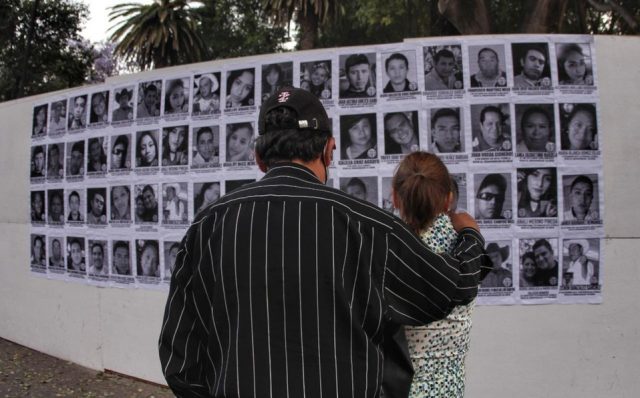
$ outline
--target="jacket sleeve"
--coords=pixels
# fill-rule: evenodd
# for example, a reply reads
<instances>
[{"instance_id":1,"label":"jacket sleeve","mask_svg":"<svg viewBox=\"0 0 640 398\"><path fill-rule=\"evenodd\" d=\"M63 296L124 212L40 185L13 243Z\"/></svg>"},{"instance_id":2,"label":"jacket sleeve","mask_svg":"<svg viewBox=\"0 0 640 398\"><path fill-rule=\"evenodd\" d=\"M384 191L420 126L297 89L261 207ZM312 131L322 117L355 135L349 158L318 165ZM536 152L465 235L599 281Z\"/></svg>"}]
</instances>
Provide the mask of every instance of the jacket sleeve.
<instances>
[{"instance_id":1,"label":"jacket sleeve","mask_svg":"<svg viewBox=\"0 0 640 398\"><path fill-rule=\"evenodd\" d=\"M208 397L209 393L204 376L203 367L199 360L198 352L201 348L202 330L201 321L197 316L192 287L194 272L193 259L199 257L200 248L195 239L199 226L194 224L189 230L180 245L172 278L168 297L165 309L159 341L159 354L163 373L169 386L177 397Z\"/></svg>"},{"instance_id":2,"label":"jacket sleeve","mask_svg":"<svg viewBox=\"0 0 640 398\"><path fill-rule=\"evenodd\" d=\"M391 320L401 324L414 325L422 325L445 317L455 305L468 303L476 297L480 280L491 270L490 261L484 250L484 240L480 233L468 227L459 232L459 237L451 255L434 253L414 234L399 222L393 232L387 236L387 258L384 273L384 297Z\"/></svg>"}]
</instances>

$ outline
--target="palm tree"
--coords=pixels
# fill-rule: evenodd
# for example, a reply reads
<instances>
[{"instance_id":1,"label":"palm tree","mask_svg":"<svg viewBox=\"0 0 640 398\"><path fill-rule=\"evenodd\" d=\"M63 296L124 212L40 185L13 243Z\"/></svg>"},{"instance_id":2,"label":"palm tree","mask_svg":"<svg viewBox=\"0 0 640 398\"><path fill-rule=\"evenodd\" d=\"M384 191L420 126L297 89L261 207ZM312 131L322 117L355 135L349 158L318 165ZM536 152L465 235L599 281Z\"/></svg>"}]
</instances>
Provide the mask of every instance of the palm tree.
<instances>
[{"instance_id":1,"label":"palm tree","mask_svg":"<svg viewBox=\"0 0 640 398\"><path fill-rule=\"evenodd\" d=\"M276 24L285 25L295 18L295 21L300 27L301 36L299 42L300 48L303 50L314 48L316 43L319 25L327 22L330 18L334 18L340 14L341 6L337 0L263 0L263 4L265 11L273 16Z\"/></svg>"},{"instance_id":2,"label":"palm tree","mask_svg":"<svg viewBox=\"0 0 640 398\"><path fill-rule=\"evenodd\" d=\"M192 1L188 0L154 0L153 4L125 3L111 7L109 15L111 22L122 19L111 28L115 30L110 37L110 41L118 43L115 48L114 55L120 57L126 61L135 61L142 69L162 67L201 61L204 53L204 43L198 31L198 16L189 5Z\"/></svg>"}]
</instances>

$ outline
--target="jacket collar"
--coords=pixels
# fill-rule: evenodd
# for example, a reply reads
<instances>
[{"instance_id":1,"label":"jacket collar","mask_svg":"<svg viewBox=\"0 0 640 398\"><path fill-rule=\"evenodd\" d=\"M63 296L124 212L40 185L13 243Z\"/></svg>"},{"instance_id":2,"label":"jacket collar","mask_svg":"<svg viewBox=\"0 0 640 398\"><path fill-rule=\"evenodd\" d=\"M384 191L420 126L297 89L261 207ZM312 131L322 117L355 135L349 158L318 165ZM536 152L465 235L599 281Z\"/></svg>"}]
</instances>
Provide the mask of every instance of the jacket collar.
<instances>
[{"instance_id":1,"label":"jacket collar","mask_svg":"<svg viewBox=\"0 0 640 398\"><path fill-rule=\"evenodd\" d=\"M302 165L296 163L290 162L281 162L275 164L268 170L263 179L267 179L284 176L290 176L299 178L309 182L323 184L312 171L308 168Z\"/></svg>"}]
</instances>

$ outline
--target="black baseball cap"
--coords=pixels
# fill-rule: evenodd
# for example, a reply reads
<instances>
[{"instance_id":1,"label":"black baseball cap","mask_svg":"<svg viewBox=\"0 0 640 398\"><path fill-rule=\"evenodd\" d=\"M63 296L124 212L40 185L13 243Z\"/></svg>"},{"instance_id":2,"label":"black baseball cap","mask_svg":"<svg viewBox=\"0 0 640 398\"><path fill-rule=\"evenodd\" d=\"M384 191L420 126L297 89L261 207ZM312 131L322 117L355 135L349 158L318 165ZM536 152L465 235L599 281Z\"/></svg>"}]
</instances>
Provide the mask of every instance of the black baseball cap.
<instances>
[{"instance_id":1,"label":"black baseball cap","mask_svg":"<svg viewBox=\"0 0 640 398\"><path fill-rule=\"evenodd\" d=\"M329 118L324 107L318 98L310 92L303 89L291 87L285 87L280 89L268 98L266 102L262 104L258 122L258 134L261 135L273 130L292 129L309 130L313 130L325 132L331 132L332 130ZM265 115L272 110L280 107L285 107L295 112L297 119L293 121L290 126L266 126L265 119Z\"/></svg>"}]
</instances>

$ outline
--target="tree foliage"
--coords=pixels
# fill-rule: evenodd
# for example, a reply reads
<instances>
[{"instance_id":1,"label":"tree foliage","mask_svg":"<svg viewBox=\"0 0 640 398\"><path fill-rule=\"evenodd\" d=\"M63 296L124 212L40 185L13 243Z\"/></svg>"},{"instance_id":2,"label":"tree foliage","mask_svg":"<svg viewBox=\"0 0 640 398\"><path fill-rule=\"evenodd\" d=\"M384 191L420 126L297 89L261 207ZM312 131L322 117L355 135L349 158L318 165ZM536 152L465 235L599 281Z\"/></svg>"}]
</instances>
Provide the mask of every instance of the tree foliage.
<instances>
[{"instance_id":1,"label":"tree foliage","mask_svg":"<svg viewBox=\"0 0 640 398\"><path fill-rule=\"evenodd\" d=\"M270 53L281 51L283 45L287 39L287 31L282 27L273 25L269 16L261 7L261 0L215 0L206 2L203 6L195 9L200 21L199 30L205 43L205 60L230 58L244 56Z\"/></svg>"},{"instance_id":2,"label":"tree foliage","mask_svg":"<svg viewBox=\"0 0 640 398\"><path fill-rule=\"evenodd\" d=\"M110 37L111 41L116 42L115 54L125 60L134 60L142 69L157 68L192 62L202 61L205 47L198 27L198 15L190 5L193 1L185 0L156 0L151 4L126 3L113 6L109 15L111 21L118 21L114 31Z\"/></svg>"},{"instance_id":3,"label":"tree foliage","mask_svg":"<svg viewBox=\"0 0 640 398\"><path fill-rule=\"evenodd\" d=\"M92 61L91 51L84 47L71 47L68 43L81 40L80 34L81 26L88 14L87 8L84 4L69 0L4 0L0 5L0 79L0 101L81 85L84 81Z\"/></svg>"}]
</instances>

